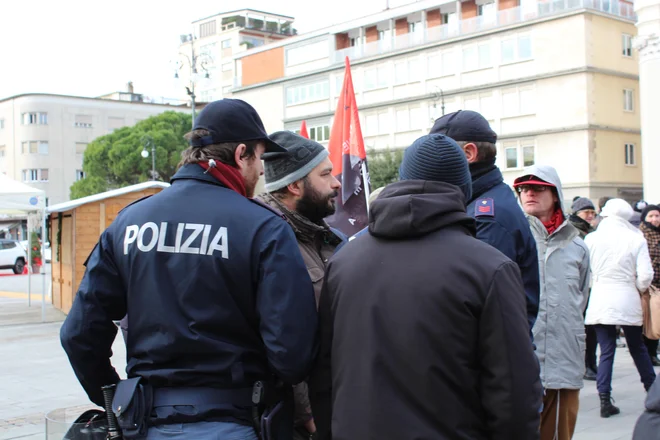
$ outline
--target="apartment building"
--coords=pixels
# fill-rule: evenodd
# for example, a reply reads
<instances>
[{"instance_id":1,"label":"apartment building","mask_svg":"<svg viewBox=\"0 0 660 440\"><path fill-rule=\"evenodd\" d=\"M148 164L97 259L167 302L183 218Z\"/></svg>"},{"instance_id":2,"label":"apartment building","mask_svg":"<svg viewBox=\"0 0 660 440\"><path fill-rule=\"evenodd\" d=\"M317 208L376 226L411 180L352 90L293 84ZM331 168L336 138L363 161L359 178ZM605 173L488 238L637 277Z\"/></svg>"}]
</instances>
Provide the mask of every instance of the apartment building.
<instances>
[{"instance_id":1,"label":"apartment building","mask_svg":"<svg viewBox=\"0 0 660 440\"><path fill-rule=\"evenodd\" d=\"M563 179L566 201L577 195L594 198L606 195L639 200L642 188L638 64L631 40L636 33L632 2L615 0L423 0L235 55L236 77L232 96L250 102L260 113L268 130L286 129L297 130L306 119L311 137L322 143L327 142L344 74L344 58L349 57L366 146L375 150L405 148L416 138L428 132L436 118L459 109L472 109L484 114L498 135L498 164L509 184L522 173L523 168L535 163L555 166Z\"/></svg>"},{"instance_id":2,"label":"apartment building","mask_svg":"<svg viewBox=\"0 0 660 440\"><path fill-rule=\"evenodd\" d=\"M250 9L243 9L218 14L192 22L193 33L180 36L181 40L176 74L181 81L181 92L185 90L184 86L193 83L197 100L207 102L220 99L229 92L233 84L234 72L233 56L249 49L280 41L296 34L293 24L294 18Z\"/></svg>"},{"instance_id":3,"label":"apartment building","mask_svg":"<svg viewBox=\"0 0 660 440\"><path fill-rule=\"evenodd\" d=\"M129 91L106 95L117 99L107 99L45 94L24 94L0 100L0 172L14 179L45 191L50 205L68 201L71 184L84 177L82 169L83 155L88 143L121 127L133 125L142 120L169 110L174 110L190 113L190 107L140 102L140 96Z\"/></svg>"}]
</instances>

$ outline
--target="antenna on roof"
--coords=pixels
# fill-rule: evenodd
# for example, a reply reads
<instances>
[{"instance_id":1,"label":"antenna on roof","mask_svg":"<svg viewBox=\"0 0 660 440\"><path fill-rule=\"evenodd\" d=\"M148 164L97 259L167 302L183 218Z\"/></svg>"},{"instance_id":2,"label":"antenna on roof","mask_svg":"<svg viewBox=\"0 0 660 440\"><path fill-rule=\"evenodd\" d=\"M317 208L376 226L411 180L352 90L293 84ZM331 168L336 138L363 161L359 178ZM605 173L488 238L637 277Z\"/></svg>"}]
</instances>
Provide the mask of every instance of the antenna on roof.
<instances>
[{"instance_id":1,"label":"antenna on roof","mask_svg":"<svg viewBox=\"0 0 660 440\"><path fill-rule=\"evenodd\" d=\"M385 10L388 10L389 8L389 0L386 0L385 4L386 4Z\"/></svg>"}]
</instances>

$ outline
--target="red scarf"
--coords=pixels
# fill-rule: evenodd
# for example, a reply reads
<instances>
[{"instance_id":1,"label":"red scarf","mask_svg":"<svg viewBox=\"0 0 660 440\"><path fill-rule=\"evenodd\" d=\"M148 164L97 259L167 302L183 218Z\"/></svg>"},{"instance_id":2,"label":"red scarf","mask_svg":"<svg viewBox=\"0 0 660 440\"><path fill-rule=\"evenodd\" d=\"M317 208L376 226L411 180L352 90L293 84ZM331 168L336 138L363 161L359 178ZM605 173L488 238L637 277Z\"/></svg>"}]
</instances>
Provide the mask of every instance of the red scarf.
<instances>
[{"instance_id":1,"label":"red scarf","mask_svg":"<svg viewBox=\"0 0 660 440\"><path fill-rule=\"evenodd\" d=\"M199 165L226 187L246 197L247 195L243 177L237 168L227 165L215 159L215 167L209 167L208 161L203 162L199 162Z\"/></svg>"},{"instance_id":2,"label":"red scarf","mask_svg":"<svg viewBox=\"0 0 660 440\"><path fill-rule=\"evenodd\" d=\"M543 222L543 225L547 228L548 234L552 234L554 232L560 227L564 220L563 214L561 210L557 208L548 222Z\"/></svg>"}]
</instances>

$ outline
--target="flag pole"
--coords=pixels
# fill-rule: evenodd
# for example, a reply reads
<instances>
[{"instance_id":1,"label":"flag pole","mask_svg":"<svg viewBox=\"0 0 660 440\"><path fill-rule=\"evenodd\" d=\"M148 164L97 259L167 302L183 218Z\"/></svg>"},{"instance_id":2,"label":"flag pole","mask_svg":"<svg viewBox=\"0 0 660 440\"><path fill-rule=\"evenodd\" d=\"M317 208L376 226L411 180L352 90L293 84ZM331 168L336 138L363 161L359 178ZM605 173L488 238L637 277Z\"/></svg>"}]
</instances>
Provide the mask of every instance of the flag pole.
<instances>
[{"instance_id":1,"label":"flag pole","mask_svg":"<svg viewBox=\"0 0 660 440\"><path fill-rule=\"evenodd\" d=\"M365 196L366 204L367 215L369 215L370 209L369 203L370 193L370 188L369 175L367 170L366 161L367 160L363 160L361 165L361 169L364 185L364 192Z\"/></svg>"}]
</instances>

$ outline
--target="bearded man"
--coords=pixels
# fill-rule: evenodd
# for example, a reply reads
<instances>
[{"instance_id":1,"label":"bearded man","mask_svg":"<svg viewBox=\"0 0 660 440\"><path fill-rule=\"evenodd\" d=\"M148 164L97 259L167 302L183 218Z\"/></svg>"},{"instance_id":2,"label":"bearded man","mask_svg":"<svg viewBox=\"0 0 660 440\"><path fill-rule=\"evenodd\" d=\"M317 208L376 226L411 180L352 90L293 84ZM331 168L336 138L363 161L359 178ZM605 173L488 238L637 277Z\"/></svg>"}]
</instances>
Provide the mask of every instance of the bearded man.
<instances>
[{"instance_id":1,"label":"bearded man","mask_svg":"<svg viewBox=\"0 0 660 440\"><path fill-rule=\"evenodd\" d=\"M258 196L260 200L282 213L295 233L301 253L313 285L318 308L326 267L330 258L346 240L345 235L329 226L323 219L335 213L335 199L338 195L342 184L332 175L333 165L329 158L327 149L319 143L288 131L282 131L271 134L270 139L286 149L288 153L264 154L265 188L267 192ZM308 438L312 435L319 439L328 438L329 427L316 426L311 410L307 384L303 382L294 388L296 411L295 423L296 427L296 439ZM318 407L314 411L326 410Z\"/></svg>"}]
</instances>

